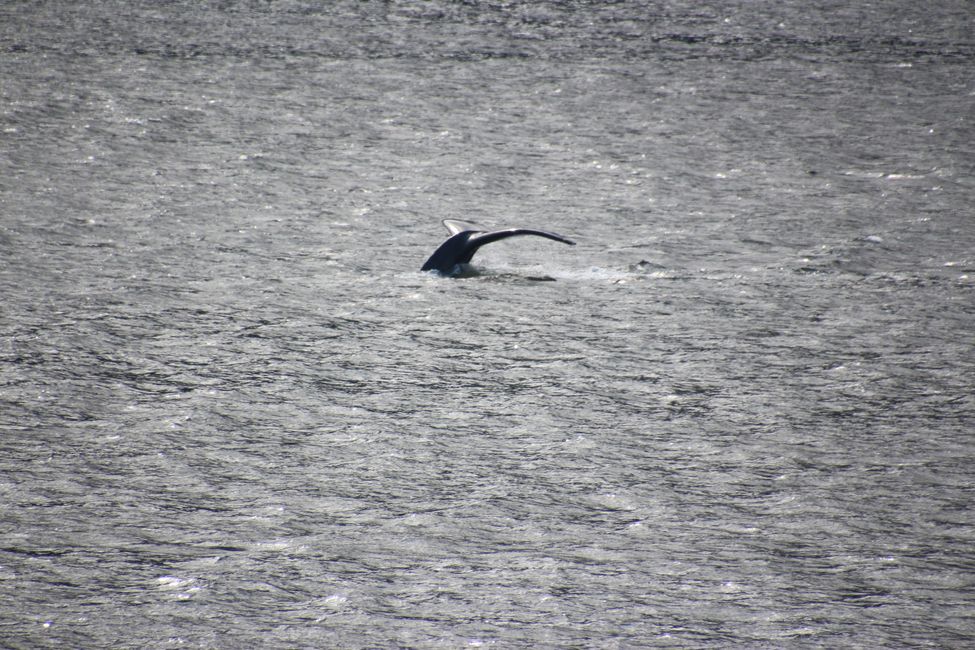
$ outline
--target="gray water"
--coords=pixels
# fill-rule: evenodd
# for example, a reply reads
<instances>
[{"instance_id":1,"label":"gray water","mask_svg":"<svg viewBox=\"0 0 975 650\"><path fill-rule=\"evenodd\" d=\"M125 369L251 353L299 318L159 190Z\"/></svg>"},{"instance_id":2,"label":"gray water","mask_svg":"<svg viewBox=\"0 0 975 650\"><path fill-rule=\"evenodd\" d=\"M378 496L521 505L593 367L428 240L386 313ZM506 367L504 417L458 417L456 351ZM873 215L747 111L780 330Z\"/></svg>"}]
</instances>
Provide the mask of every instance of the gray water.
<instances>
[{"instance_id":1,"label":"gray water","mask_svg":"<svg viewBox=\"0 0 975 650\"><path fill-rule=\"evenodd\" d=\"M975 8L967 1L847 3L764 2L480 3L8 2L0 6L0 642L4 648L383 648L401 647L964 648L975 642L975 213ZM538 238L513 238L482 249L468 278L446 278L416 270L444 238L444 218L553 230L579 242L574 248Z\"/></svg>"}]
</instances>

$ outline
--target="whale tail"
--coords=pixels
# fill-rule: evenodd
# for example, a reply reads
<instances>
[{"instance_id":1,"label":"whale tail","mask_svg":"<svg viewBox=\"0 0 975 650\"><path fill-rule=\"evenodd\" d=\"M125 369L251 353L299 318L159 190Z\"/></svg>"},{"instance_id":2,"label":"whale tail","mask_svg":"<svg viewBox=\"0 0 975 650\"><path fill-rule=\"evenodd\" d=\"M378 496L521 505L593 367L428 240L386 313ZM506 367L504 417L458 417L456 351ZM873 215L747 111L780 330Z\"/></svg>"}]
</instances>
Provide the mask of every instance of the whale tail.
<instances>
[{"instance_id":1,"label":"whale tail","mask_svg":"<svg viewBox=\"0 0 975 650\"><path fill-rule=\"evenodd\" d=\"M479 248L485 245L508 237L530 235L542 237L570 245L575 245L575 242L563 236L551 232L522 228L516 228L494 231L486 231L476 224L450 219L442 221L451 236L438 247L422 267L422 271L434 270L446 274L451 273L457 265L469 263Z\"/></svg>"},{"instance_id":2,"label":"whale tail","mask_svg":"<svg viewBox=\"0 0 975 650\"><path fill-rule=\"evenodd\" d=\"M442 222L452 236L464 232L482 232L485 230L475 223L451 219L445 219Z\"/></svg>"}]
</instances>

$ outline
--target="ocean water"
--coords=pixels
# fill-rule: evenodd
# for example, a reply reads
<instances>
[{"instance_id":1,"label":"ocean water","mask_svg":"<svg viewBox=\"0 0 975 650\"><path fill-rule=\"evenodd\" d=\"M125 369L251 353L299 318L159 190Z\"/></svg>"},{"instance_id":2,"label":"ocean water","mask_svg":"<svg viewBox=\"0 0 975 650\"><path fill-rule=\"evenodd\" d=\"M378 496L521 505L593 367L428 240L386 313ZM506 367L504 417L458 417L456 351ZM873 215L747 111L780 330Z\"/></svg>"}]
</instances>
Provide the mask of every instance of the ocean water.
<instances>
[{"instance_id":1,"label":"ocean water","mask_svg":"<svg viewBox=\"0 0 975 650\"><path fill-rule=\"evenodd\" d=\"M967 648L975 641L975 10L970 3L461 2L96 2L8 2L0 6L0 646L7 648L385 648L395 647ZM485 246L464 278L447 278L417 270L447 235L441 219L558 231L578 246L524 236Z\"/></svg>"}]
</instances>

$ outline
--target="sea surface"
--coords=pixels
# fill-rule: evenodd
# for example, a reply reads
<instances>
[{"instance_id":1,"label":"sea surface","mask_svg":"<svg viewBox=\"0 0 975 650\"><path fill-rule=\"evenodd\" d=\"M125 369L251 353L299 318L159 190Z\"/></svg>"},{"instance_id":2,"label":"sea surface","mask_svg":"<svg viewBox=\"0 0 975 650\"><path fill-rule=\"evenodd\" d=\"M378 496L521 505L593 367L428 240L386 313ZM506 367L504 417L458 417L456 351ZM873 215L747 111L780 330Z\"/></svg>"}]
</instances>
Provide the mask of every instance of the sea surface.
<instances>
[{"instance_id":1,"label":"sea surface","mask_svg":"<svg viewBox=\"0 0 975 650\"><path fill-rule=\"evenodd\" d=\"M972 648L975 637L975 8L969 0L846 2L299 2L49 2L0 3L0 648ZM527 227L558 232L578 246L523 236L485 246L463 278L417 270L448 233L439 221L453 218L498 228Z\"/></svg>"}]
</instances>

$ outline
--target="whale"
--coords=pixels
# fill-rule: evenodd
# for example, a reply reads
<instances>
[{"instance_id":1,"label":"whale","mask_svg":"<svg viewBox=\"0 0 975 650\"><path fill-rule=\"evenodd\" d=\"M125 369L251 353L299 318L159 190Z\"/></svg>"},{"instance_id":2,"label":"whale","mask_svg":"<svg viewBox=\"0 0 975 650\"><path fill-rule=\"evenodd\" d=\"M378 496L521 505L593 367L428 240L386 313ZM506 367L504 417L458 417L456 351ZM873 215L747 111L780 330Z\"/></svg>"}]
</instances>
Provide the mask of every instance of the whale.
<instances>
[{"instance_id":1,"label":"whale","mask_svg":"<svg viewBox=\"0 0 975 650\"><path fill-rule=\"evenodd\" d=\"M530 235L549 239L569 245L575 245L574 241L555 233L525 228L512 228L492 231L488 231L475 224L452 219L447 219L442 222L451 235L433 253L421 268L421 271L436 271L445 275L456 274L464 265L469 264L475 253L483 246L509 237Z\"/></svg>"}]
</instances>

